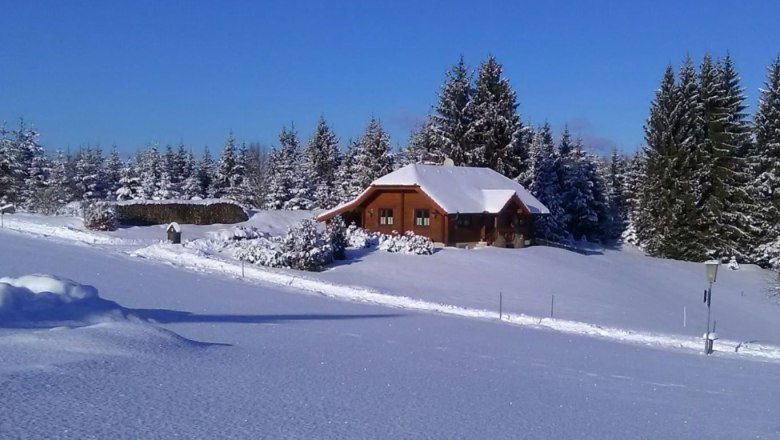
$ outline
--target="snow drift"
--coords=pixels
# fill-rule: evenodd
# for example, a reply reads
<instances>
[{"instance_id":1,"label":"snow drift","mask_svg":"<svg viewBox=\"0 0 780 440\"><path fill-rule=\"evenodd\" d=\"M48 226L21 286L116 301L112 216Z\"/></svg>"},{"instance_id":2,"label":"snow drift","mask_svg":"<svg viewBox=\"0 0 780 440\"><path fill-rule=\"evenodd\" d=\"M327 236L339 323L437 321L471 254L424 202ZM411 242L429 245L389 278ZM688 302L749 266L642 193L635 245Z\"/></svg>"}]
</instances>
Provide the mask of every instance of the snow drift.
<instances>
[{"instance_id":1,"label":"snow drift","mask_svg":"<svg viewBox=\"0 0 780 440\"><path fill-rule=\"evenodd\" d=\"M93 287L51 275L23 275L17 278L7 277L0 278L0 325L25 326L85 325L126 319L125 310L115 302L100 298L97 290Z\"/></svg>"}]
</instances>

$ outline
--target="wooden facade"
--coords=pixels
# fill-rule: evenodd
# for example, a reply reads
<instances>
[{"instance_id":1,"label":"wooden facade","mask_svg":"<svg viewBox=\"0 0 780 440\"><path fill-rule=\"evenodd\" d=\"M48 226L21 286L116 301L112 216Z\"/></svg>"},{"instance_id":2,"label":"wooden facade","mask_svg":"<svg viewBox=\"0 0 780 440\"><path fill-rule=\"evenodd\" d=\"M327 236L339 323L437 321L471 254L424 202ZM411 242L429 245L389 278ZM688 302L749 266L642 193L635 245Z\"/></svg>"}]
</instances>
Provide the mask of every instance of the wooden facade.
<instances>
[{"instance_id":1,"label":"wooden facade","mask_svg":"<svg viewBox=\"0 0 780 440\"><path fill-rule=\"evenodd\" d=\"M412 231L416 234L426 236L436 242L451 246L472 245L479 243L503 247L522 247L532 239L533 227L533 217L517 196L512 197L499 213L448 213L417 186L375 186L352 202L317 218L322 221L326 221L336 215L341 215L348 224L353 222L367 230L388 234Z\"/></svg>"}]
</instances>

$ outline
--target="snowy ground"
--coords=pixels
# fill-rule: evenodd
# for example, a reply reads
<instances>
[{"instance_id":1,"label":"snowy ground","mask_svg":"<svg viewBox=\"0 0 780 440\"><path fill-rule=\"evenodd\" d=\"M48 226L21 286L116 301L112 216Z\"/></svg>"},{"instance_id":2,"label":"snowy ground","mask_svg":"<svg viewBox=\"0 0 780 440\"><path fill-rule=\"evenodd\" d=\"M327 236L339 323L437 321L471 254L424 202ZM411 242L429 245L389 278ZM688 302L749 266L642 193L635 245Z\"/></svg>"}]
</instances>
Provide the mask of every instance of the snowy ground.
<instances>
[{"instance_id":1,"label":"snowy ground","mask_svg":"<svg viewBox=\"0 0 780 440\"><path fill-rule=\"evenodd\" d=\"M703 268L654 259L649 273L636 269L650 259L626 253L581 256L550 249L457 251L448 249L428 258L368 252L357 261L315 275L254 269L242 280L237 278L241 266L170 246L120 230L112 239L120 241L91 241L92 246L74 246L49 219L37 219L38 227L17 216L17 227L28 234L0 230L0 275L16 277L34 272L50 273L95 286L105 300L114 301L133 318L33 330L0 322L0 438L216 438L780 438L780 415L777 406L779 364L773 361L774 345L734 355L722 350L708 357L684 346L691 338L671 316L666 324L621 325L621 320L610 321L609 307L585 299L614 301L621 293L651 307L649 280L661 291L681 281L700 291ZM492 265L557 261L567 270L547 280L581 286L582 316L566 310L566 295L556 293L562 318L537 331L519 315L505 296L514 326L483 314L497 309L481 298L514 278L498 276L468 296L475 283L462 261L475 255ZM727 273L716 285L746 290L715 309L719 332L731 313L777 313L776 306L763 295L765 272L753 269ZM582 337L571 325L644 336L662 334L658 344L630 340L622 345L610 334ZM772 330L759 322L731 324L745 334L767 332L761 339L772 341ZM424 269L439 280L458 279L442 286L418 275L416 283L404 280ZM613 287L599 299L591 296L600 282ZM34 229L48 225L54 237L43 238ZM386 278L379 277L379 266L394 265ZM629 300L616 306L617 312L628 313ZM698 291L690 307L701 307ZM659 306L646 312L664 317ZM652 274L672 273L660 282ZM673 289L661 299L677 298ZM334 301L320 294L352 300ZM667 345L675 337L682 346ZM622 268L616 275L605 268Z\"/></svg>"}]
</instances>

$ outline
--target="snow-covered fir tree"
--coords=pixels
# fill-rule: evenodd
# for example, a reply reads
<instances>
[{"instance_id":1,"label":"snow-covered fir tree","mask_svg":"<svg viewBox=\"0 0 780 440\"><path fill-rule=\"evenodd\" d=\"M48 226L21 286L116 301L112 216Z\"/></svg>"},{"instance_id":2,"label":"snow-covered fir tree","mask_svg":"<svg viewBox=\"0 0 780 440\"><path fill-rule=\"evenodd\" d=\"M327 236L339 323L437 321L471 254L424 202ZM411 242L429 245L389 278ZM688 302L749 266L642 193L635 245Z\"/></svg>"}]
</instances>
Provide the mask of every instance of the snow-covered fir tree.
<instances>
[{"instance_id":1,"label":"snow-covered fir tree","mask_svg":"<svg viewBox=\"0 0 780 440\"><path fill-rule=\"evenodd\" d=\"M379 120L375 118L371 118L363 134L359 139L355 153L354 160L354 166L352 178L355 186L361 189L365 189L376 179L393 171L393 157L390 145L390 137L383 128Z\"/></svg>"},{"instance_id":2,"label":"snow-covered fir tree","mask_svg":"<svg viewBox=\"0 0 780 440\"><path fill-rule=\"evenodd\" d=\"M103 163L102 150L98 147L93 148L88 146L79 150L74 161L74 180L75 188L74 197L78 200L101 200L105 198L105 183L103 171Z\"/></svg>"},{"instance_id":3,"label":"snow-covered fir tree","mask_svg":"<svg viewBox=\"0 0 780 440\"><path fill-rule=\"evenodd\" d=\"M109 199L115 197L117 191L120 187L120 181L122 177L122 161L118 152L118 148L114 145L105 163L105 181L104 186L106 190L106 195Z\"/></svg>"},{"instance_id":4,"label":"snow-covered fir tree","mask_svg":"<svg viewBox=\"0 0 780 440\"><path fill-rule=\"evenodd\" d=\"M160 185L162 174L162 161L157 144L152 144L138 156L137 163L139 169L140 189L140 195L142 199L152 200L160 196Z\"/></svg>"},{"instance_id":5,"label":"snow-covered fir tree","mask_svg":"<svg viewBox=\"0 0 780 440\"><path fill-rule=\"evenodd\" d=\"M479 68L470 108L472 120L467 135L474 146L465 157L466 165L488 167L510 178L516 178L525 172L527 157L523 126L518 115L516 94L506 78L502 77L502 67L493 56L489 56Z\"/></svg>"},{"instance_id":6,"label":"snow-covered fir tree","mask_svg":"<svg viewBox=\"0 0 780 440\"><path fill-rule=\"evenodd\" d=\"M339 163L339 140L325 121L324 117L320 117L315 131L307 144L304 154L305 171L308 175L307 179L313 191L313 207L328 208L335 206L338 201L335 191L336 187L336 173Z\"/></svg>"},{"instance_id":7,"label":"snow-covered fir tree","mask_svg":"<svg viewBox=\"0 0 780 440\"><path fill-rule=\"evenodd\" d=\"M364 188L361 187L356 177L356 157L360 148L358 141L351 140L347 143L347 147L342 157L336 172L336 187L335 192L339 203L345 203L357 197Z\"/></svg>"},{"instance_id":8,"label":"snow-covered fir tree","mask_svg":"<svg viewBox=\"0 0 780 440\"><path fill-rule=\"evenodd\" d=\"M758 106L754 118L753 128L754 142L752 154L753 192L757 200L753 223L765 233L760 237L754 259L761 264L768 265L772 261L780 262L780 202L780 57L777 57L768 68L768 74L764 87L760 91Z\"/></svg>"},{"instance_id":9,"label":"snow-covered fir tree","mask_svg":"<svg viewBox=\"0 0 780 440\"><path fill-rule=\"evenodd\" d=\"M561 222L564 217L561 204L561 186L556 169L557 155L551 127L547 122L534 133L529 153L529 170L528 177L525 183L529 191L550 210L550 216L540 216L535 223L536 234L541 238L564 243L569 241L569 235L565 230Z\"/></svg>"},{"instance_id":10,"label":"snow-covered fir tree","mask_svg":"<svg viewBox=\"0 0 780 440\"><path fill-rule=\"evenodd\" d=\"M213 183L213 192L215 197L222 197L235 198L241 189L243 177L243 165L239 163L233 132L230 132L217 165Z\"/></svg>"},{"instance_id":11,"label":"snow-covered fir tree","mask_svg":"<svg viewBox=\"0 0 780 440\"><path fill-rule=\"evenodd\" d=\"M469 132L472 126L471 101L473 92L472 79L462 55L457 64L446 73L446 80L439 93L435 113L431 116L430 127L433 131L433 136L429 137L426 126L419 140L425 147L424 151L431 153L435 156L443 155L452 159L456 165L470 165L473 146Z\"/></svg>"},{"instance_id":12,"label":"snow-covered fir tree","mask_svg":"<svg viewBox=\"0 0 780 440\"><path fill-rule=\"evenodd\" d=\"M571 141L570 134L567 129L563 134L559 150L561 187L562 189L561 200L565 229L576 239L601 239L599 216L599 205L593 191L594 186L593 175L590 171L589 159L582 146L580 141Z\"/></svg>"},{"instance_id":13,"label":"snow-covered fir tree","mask_svg":"<svg viewBox=\"0 0 780 440\"><path fill-rule=\"evenodd\" d=\"M447 157L440 146L437 136L436 128L432 120L428 119L425 123L413 130L409 140L408 144L401 153L398 161L400 165L417 164L442 164Z\"/></svg>"},{"instance_id":14,"label":"snow-covered fir tree","mask_svg":"<svg viewBox=\"0 0 780 440\"><path fill-rule=\"evenodd\" d=\"M280 146L272 152L269 158L269 171L267 185L266 208L271 209L288 209L293 210L310 208L312 203L309 183L305 181L306 173L301 171L303 160L303 153L294 127L288 130L285 126L279 136Z\"/></svg>"},{"instance_id":15,"label":"snow-covered fir tree","mask_svg":"<svg viewBox=\"0 0 780 440\"><path fill-rule=\"evenodd\" d=\"M197 174L199 193L200 197L205 198L214 197L214 189L213 185L214 181L215 165L208 146L205 146L201 160L198 165L197 170Z\"/></svg>"}]
</instances>

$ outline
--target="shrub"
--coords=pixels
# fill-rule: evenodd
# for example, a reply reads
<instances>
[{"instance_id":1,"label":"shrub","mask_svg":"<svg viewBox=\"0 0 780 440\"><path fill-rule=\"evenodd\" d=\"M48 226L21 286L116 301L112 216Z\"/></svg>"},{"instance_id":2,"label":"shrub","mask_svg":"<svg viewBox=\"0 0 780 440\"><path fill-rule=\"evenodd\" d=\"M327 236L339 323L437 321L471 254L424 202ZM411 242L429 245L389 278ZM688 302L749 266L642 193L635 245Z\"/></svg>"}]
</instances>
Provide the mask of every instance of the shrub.
<instances>
[{"instance_id":1,"label":"shrub","mask_svg":"<svg viewBox=\"0 0 780 440\"><path fill-rule=\"evenodd\" d=\"M117 229L117 219L115 209L113 205L106 202L93 202L84 205L82 214L84 225L87 229L101 231L113 231Z\"/></svg>"},{"instance_id":2,"label":"shrub","mask_svg":"<svg viewBox=\"0 0 780 440\"><path fill-rule=\"evenodd\" d=\"M354 248L367 248L378 244L377 234L370 233L361 228L358 227L353 222L346 230L346 238L347 246Z\"/></svg>"},{"instance_id":3,"label":"shrub","mask_svg":"<svg viewBox=\"0 0 780 440\"><path fill-rule=\"evenodd\" d=\"M285 237L274 239L264 238L238 241L238 248L234 253L235 258L255 264L271 267L280 267L310 271L318 271L323 269L326 264L332 261L333 257L332 247L328 240L316 227L315 223L311 220L303 220L300 224L289 229Z\"/></svg>"},{"instance_id":4,"label":"shrub","mask_svg":"<svg viewBox=\"0 0 780 440\"><path fill-rule=\"evenodd\" d=\"M324 265L333 260L332 247L317 229L314 221L306 219L300 222L298 226L289 230L280 247L284 266L295 269L312 271L321 270Z\"/></svg>"},{"instance_id":5,"label":"shrub","mask_svg":"<svg viewBox=\"0 0 780 440\"><path fill-rule=\"evenodd\" d=\"M271 267L283 267L283 261L281 257L280 243L280 239L268 238L253 239L238 241L233 256L238 259L253 264Z\"/></svg>"},{"instance_id":6,"label":"shrub","mask_svg":"<svg viewBox=\"0 0 780 440\"><path fill-rule=\"evenodd\" d=\"M399 253L421 255L431 255L433 252L433 243L431 239L427 237L415 234L411 231L407 231L404 235L381 235L380 240L379 249L390 252Z\"/></svg>"},{"instance_id":7,"label":"shrub","mask_svg":"<svg viewBox=\"0 0 780 440\"><path fill-rule=\"evenodd\" d=\"M340 216L336 216L330 220L330 222L327 227L328 240L332 248L333 254L333 258L336 260L342 260L346 259L346 255L345 250L347 246L347 229L342 217Z\"/></svg>"}]
</instances>

